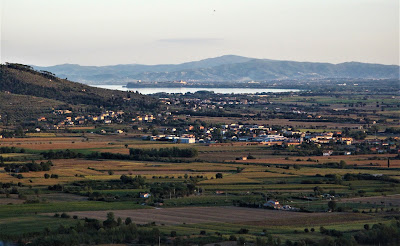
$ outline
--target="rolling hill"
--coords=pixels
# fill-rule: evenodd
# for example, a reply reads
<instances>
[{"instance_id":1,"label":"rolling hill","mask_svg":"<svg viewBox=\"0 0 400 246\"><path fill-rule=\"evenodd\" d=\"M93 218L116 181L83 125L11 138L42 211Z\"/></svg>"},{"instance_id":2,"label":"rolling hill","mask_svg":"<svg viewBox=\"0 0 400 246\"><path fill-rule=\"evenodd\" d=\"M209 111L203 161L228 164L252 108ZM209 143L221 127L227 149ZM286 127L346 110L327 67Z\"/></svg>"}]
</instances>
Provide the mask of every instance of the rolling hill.
<instances>
[{"instance_id":1,"label":"rolling hill","mask_svg":"<svg viewBox=\"0 0 400 246\"><path fill-rule=\"evenodd\" d=\"M66 77L72 80L88 84L125 84L136 80L149 81L176 81L183 80L197 82L242 82L247 81L294 80L322 79L331 78L368 79L399 79L399 66L393 65L386 65L351 62L337 64L305 62L284 61L263 59L256 59L231 55L219 57L179 64L153 65L143 65L137 64L106 66L84 66L69 64L59 65L47 67L35 67L36 69L50 71L60 77Z\"/></svg>"},{"instance_id":2,"label":"rolling hill","mask_svg":"<svg viewBox=\"0 0 400 246\"><path fill-rule=\"evenodd\" d=\"M0 65L0 101L4 102L0 105L0 110L6 111L11 109L17 113L20 110L30 113L51 109L60 105L74 106L82 108L92 108L97 109L101 108L110 109L124 109L130 111L151 109L157 107L158 103L154 98L136 93L102 89L58 78L55 75L48 72L34 70L29 66L18 64L7 64L5 65Z\"/></svg>"}]
</instances>

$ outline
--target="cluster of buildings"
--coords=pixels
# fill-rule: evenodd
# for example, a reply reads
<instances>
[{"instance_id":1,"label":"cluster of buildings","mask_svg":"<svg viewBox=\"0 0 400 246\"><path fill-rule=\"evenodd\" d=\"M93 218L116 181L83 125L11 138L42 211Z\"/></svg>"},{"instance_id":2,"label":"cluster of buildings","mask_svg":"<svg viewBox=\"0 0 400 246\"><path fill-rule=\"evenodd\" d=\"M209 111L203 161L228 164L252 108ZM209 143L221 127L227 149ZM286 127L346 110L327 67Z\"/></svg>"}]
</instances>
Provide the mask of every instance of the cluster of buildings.
<instances>
[{"instance_id":1,"label":"cluster of buildings","mask_svg":"<svg viewBox=\"0 0 400 246\"><path fill-rule=\"evenodd\" d=\"M160 141L168 141L176 143L200 143L219 144L225 142L229 142L232 144L247 144L268 145L295 146L304 143L319 145L324 146L322 156L329 156L335 153L331 147L336 145L341 146L338 154L349 155L359 150L356 144L367 144L372 147L368 151L380 153L392 153L399 149L395 143L378 141L364 140L356 140L350 137L344 137L341 131L321 132L312 132L296 131L289 128L279 130L275 130L267 126L256 124L232 124L206 127L199 125L194 126L192 125L186 126L183 131L179 131L175 128L159 128L163 134L151 136L144 136L143 140Z\"/></svg>"},{"instance_id":2,"label":"cluster of buildings","mask_svg":"<svg viewBox=\"0 0 400 246\"><path fill-rule=\"evenodd\" d=\"M266 208L267 208L279 210L293 211L297 211L300 209L291 206L289 205L282 205L276 200L268 200L267 202L262 205Z\"/></svg>"},{"instance_id":3,"label":"cluster of buildings","mask_svg":"<svg viewBox=\"0 0 400 246\"><path fill-rule=\"evenodd\" d=\"M70 110L54 110L53 113L55 115L64 117L62 120L57 123L58 128L59 127L63 126L82 125L86 124L89 122L96 122L106 124L110 124L114 122L119 123L123 122L122 121L122 116L124 113L124 111L106 111L98 115L84 115L72 116L70 115L74 113ZM48 120L44 117L41 117L36 120L39 122Z\"/></svg>"},{"instance_id":4,"label":"cluster of buildings","mask_svg":"<svg viewBox=\"0 0 400 246\"><path fill-rule=\"evenodd\" d=\"M146 114L141 115L137 115L136 117L129 118L128 120L124 117L125 112L121 110L117 111L113 111L109 110L103 112L103 113L96 115L88 114L90 115L83 115L73 116L73 112L70 110L63 110L57 109L59 110L53 110L53 115L56 115L58 120L56 122L55 128L66 126L85 125L89 123L99 123L103 124L122 123L127 120L128 122L151 123L155 118L155 116ZM49 120L45 117L39 117L36 122L48 122Z\"/></svg>"},{"instance_id":5,"label":"cluster of buildings","mask_svg":"<svg viewBox=\"0 0 400 246\"><path fill-rule=\"evenodd\" d=\"M190 108L194 111L204 109L208 109L223 108L230 105L262 105L270 103L267 97L263 97L263 95L257 95L252 98L235 96L221 96L222 97L202 98L192 98L184 97L186 98L175 97L165 98L161 98L161 102L167 105L184 105Z\"/></svg>"},{"instance_id":6,"label":"cluster of buildings","mask_svg":"<svg viewBox=\"0 0 400 246\"><path fill-rule=\"evenodd\" d=\"M158 141L167 141L175 143L190 144L196 143L196 138L192 135L187 134L185 135L178 136L174 135L165 135L147 136L143 136L142 138L143 140ZM199 142L198 140L197 142Z\"/></svg>"}]
</instances>

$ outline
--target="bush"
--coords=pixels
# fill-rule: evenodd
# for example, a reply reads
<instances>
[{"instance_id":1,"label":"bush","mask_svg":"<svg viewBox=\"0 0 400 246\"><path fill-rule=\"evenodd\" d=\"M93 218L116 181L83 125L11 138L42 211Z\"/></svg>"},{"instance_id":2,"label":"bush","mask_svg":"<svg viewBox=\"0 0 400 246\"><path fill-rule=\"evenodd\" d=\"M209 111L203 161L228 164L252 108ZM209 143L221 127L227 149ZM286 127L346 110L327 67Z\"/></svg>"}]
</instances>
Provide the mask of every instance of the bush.
<instances>
[{"instance_id":1,"label":"bush","mask_svg":"<svg viewBox=\"0 0 400 246\"><path fill-rule=\"evenodd\" d=\"M70 215L66 214L67 213L62 213L60 217L63 218L70 218Z\"/></svg>"},{"instance_id":2,"label":"bush","mask_svg":"<svg viewBox=\"0 0 400 246\"><path fill-rule=\"evenodd\" d=\"M241 228L238 232L238 234L246 234L250 231L249 230L245 228Z\"/></svg>"},{"instance_id":3,"label":"bush","mask_svg":"<svg viewBox=\"0 0 400 246\"><path fill-rule=\"evenodd\" d=\"M236 236L232 235L230 235L229 240L230 241L237 241L237 240Z\"/></svg>"}]
</instances>

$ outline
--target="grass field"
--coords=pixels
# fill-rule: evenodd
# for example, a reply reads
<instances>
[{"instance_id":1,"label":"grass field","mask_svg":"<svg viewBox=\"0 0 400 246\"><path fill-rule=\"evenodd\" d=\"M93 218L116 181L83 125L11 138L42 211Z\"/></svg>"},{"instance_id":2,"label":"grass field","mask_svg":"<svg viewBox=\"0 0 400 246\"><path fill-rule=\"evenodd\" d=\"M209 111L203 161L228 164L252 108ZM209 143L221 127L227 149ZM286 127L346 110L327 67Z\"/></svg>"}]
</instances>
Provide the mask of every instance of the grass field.
<instances>
[{"instance_id":1,"label":"grass field","mask_svg":"<svg viewBox=\"0 0 400 246\"><path fill-rule=\"evenodd\" d=\"M314 223L316 225L330 221L333 223L338 222L345 217L352 220L366 220L371 216L349 213L351 214L321 213L314 213L310 214L264 209L258 209L235 207L185 207L183 208L149 209L143 210L113 210L115 216L123 218L130 217L134 219L136 223L143 224L154 222L158 224L173 225L183 224L220 223L239 223L260 224L272 222L278 225L303 225L301 224L309 225ZM108 211L79 211L72 213L82 218L86 217L95 218L100 220L104 220Z\"/></svg>"},{"instance_id":2,"label":"grass field","mask_svg":"<svg viewBox=\"0 0 400 246\"><path fill-rule=\"evenodd\" d=\"M202 231L206 231L206 235L213 236L216 232L221 233L224 239L232 235L244 237L249 240L262 236L265 229L271 235L295 241L299 238L310 238L318 240L324 237L320 232L304 233L304 227L317 229L321 226L338 230L350 234L363 228L364 224L391 223L393 216L398 216L400 185L394 181L370 180L346 180L336 183L328 176L333 174L344 175L348 173L355 174L387 175L395 179L400 179L400 161L396 159L394 154L337 156L289 156L284 153L279 155L262 145L207 145L203 144L183 145L142 141L135 138L131 135L102 135L83 133L45 135L33 135L28 138L0 140L0 146L12 146L26 149L26 153L0 154L4 158L14 158L4 164L15 163L25 164L33 159L40 163L42 150L68 149L85 153L95 151L128 154L130 148L155 148L176 147L182 148L195 147L200 154L193 159L175 158L183 162L153 161L66 159L54 159L51 170L21 173L23 177L18 178L0 169L0 182L13 184L24 197L18 198L18 194L0 194L0 239L4 234L17 236L23 233L40 232L47 227L54 229L61 225L74 225L78 220L57 218L53 217L54 213L67 212L70 216L77 215L80 219L87 217L104 220L108 211L114 212L116 217L131 217L135 223L143 224L155 222L160 230L168 235L172 230L185 237L196 237ZM167 195L161 198L163 205L155 210L152 206L158 199L151 197L147 199L139 198L139 193L149 191L152 184L159 183L170 185L177 183L187 184L193 182L196 191L201 189L203 193L175 198ZM269 199L277 199L283 204L312 211L312 213L291 212L254 208L232 207L239 202L256 207ZM121 175L135 176L140 175L145 178L145 185L134 188L125 188L120 182ZM328 213L328 200L321 196L326 193L336 193L337 206L344 208L345 212ZM62 184L66 190L71 189L74 194L49 190L48 186ZM323 164L343 161L347 162L345 168L328 167ZM91 201L88 196L93 193L106 197L101 201ZM257 158L244 161L235 159L249 154ZM242 228L250 229L246 235L237 232ZM58 178L44 178L45 174L57 175ZM387 157L392 158L391 167L387 168ZM221 173L223 178L216 178L216 173ZM75 130L93 130L88 128ZM138 205L145 203L151 206ZM316 188L321 194L316 194Z\"/></svg>"}]
</instances>

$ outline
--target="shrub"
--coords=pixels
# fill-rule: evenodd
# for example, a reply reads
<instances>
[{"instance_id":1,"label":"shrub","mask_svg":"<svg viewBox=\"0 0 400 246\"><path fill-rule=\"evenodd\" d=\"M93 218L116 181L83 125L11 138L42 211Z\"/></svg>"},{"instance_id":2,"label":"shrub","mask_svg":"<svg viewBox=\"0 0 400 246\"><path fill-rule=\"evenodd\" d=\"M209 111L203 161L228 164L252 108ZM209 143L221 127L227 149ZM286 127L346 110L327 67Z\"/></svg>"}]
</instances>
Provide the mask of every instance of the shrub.
<instances>
[{"instance_id":1,"label":"shrub","mask_svg":"<svg viewBox=\"0 0 400 246\"><path fill-rule=\"evenodd\" d=\"M70 218L70 215L66 214L67 213L62 213L60 217L63 218Z\"/></svg>"}]
</instances>

